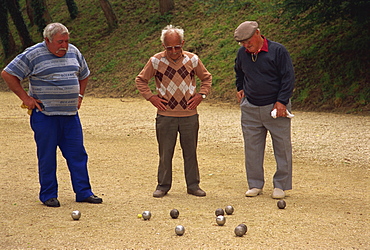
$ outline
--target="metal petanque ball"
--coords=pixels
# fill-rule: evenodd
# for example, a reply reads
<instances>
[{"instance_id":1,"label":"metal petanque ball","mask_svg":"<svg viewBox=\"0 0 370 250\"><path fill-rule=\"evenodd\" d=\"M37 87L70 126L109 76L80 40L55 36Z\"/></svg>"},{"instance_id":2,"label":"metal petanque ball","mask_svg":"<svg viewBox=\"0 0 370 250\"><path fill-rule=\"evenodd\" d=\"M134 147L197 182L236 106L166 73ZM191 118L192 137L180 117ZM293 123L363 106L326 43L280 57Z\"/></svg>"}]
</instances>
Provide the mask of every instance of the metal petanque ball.
<instances>
[{"instance_id":1,"label":"metal petanque ball","mask_svg":"<svg viewBox=\"0 0 370 250\"><path fill-rule=\"evenodd\" d=\"M279 200L277 203L278 208L280 209L284 209L286 206L286 202L283 200Z\"/></svg>"},{"instance_id":2,"label":"metal petanque ball","mask_svg":"<svg viewBox=\"0 0 370 250\"><path fill-rule=\"evenodd\" d=\"M234 211L234 208L230 205L229 205L225 207L225 211L227 215L231 215Z\"/></svg>"},{"instance_id":3,"label":"metal petanque ball","mask_svg":"<svg viewBox=\"0 0 370 250\"><path fill-rule=\"evenodd\" d=\"M172 209L170 212L170 214L171 218L176 219L177 219L179 215L179 211L176 209Z\"/></svg>"},{"instance_id":4,"label":"metal petanque ball","mask_svg":"<svg viewBox=\"0 0 370 250\"><path fill-rule=\"evenodd\" d=\"M226 218L222 215L220 215L216 217L216 222L219 226L223 226L225 224L226 220Z\"/></svg>"},{"instance_id":5,"label":"metal petanque ball","mask_svg":"<svg viewBox=\"0 0 370 250\"><path fill-rule=\"evenodd\" d=\"M71 215L73 219L74 220L79 220L81 216L81 215L80 211L76 210L74 211L72 211Z\"/></svg>"},{"instance_id":6,"label":"metal petanque ball","mask_svg":"<svg viewBox=\"0 0 370 250\"><path fill-rule=\"evenodd\" d=\"M248 233L247 232L247 226L246 225L242 223L242 224L237 225L241 227L242 227L244 231L244 234Z\"/></svg>"},{"instance_id":7,"label":"metal petanque ball","mask_svg":"<svg viewBox=\"0 0 370 250\"><path fill-rule=\"evenodd\" d=\"M144 211L142 214L142 218L145 220L149 220L151 217L151 212L149 211Z\"/></svg>"},{"instance_id":8,"label":"metal petanque ball","mask_svg":"<svg viewBox=\"0 0 370 250\"><path fill-rule=\"evenodd\" d=\"M176 225L175 232L176 234L180 236L182 236L184 234L185 230L185 229L182 225L178 225L177 227Z\"/></svg>"},{"instance_id":9,"label":"metal petanque ball","mask_svg":"<svg viewBox=\"0 0 370 250\"><path fill-rule=\"evenodd\" d=\"M224 213L224 210L221 208L217 208L215 211L215 215L217 216L222 215L223 217Z\"/></svg>"},{"instance_id":10,"label":"metal petanque ball","mask_svg":"<svg viewBox=\"0 0 370 250\"><path fill-rule=\"evenodd\" d=\"M236 236L241 237L245 234L245 229L241 226L240 225L238 226L234 229L234 232Z\"/></svg>"}]
</instances>

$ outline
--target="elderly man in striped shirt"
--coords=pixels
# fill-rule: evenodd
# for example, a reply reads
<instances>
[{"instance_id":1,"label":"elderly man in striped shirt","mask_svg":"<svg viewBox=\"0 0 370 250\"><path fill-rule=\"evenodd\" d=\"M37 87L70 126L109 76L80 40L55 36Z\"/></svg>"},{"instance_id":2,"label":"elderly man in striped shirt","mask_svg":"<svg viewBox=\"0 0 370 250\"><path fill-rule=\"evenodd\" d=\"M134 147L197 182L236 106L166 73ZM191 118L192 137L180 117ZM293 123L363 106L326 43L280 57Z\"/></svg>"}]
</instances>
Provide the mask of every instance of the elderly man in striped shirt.
<instances>
[{"instance_id":1,"label":"elderly man in striped shirt","mask_svg":"<svg viewBox=\"0 0 370 250\"><path fill-rule=\"evenodd\" d=\"M82 128L78 114L90 72L86 62L79 50L73 45L69 43L69 31L62 23L51 23L44 28L44 41L28 48L11 61L4 69L1 74L8 86L23 102L23 106L31 111L30 121L37 147L37 151L40 188L39 198L48 207L59 207L58 194L58 184L56 174L57 165L56 150L58 146L67 162L71 177L73 189L76 195L76 202L102 203L102 199L93 194L91 189L87 167L88 156L84 148ZM29 93L24 90L20 82L27 77L29 78Z\"/></svg>"}]
</instances>

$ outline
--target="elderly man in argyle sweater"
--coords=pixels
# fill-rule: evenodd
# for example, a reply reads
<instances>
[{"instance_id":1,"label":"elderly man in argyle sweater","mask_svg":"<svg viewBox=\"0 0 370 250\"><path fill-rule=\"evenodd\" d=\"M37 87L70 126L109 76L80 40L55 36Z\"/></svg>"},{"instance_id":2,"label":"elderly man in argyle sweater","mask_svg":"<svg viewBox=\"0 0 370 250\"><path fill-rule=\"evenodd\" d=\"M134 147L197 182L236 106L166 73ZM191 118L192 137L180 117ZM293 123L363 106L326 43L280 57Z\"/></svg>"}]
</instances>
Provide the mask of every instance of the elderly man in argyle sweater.
<instances>
[{"instance_id":1,"label":"elderly man in argyle sweater","mask_svg":"<svg viewBox=\"0 0 370 250\"><path fill-rule=\"evenodd\" d=\"M196 196L206 196L206 192L199 187L200 179L196 151L197 147L199 124L198 114L196 108L208 94L210 90L212 82L212 77L197 55L183 50L184 40L184 30L178 27L169 25L162 30L161 41L165 50L152 56L138 76L136 78L136 85L139 91L144 98L149 101L157 108L156 127L156 133L159 149L158 184L153 196L159 198L165 196L172 186L172 161L178 133L180 136L180 142L183 152L185 177L187 188L187 193ZM157 95L153 94L148 85L149 80L155 76ZM196 80L195 75L202 81L198 92L197 92Z\"/></svg>"}]
</instances>

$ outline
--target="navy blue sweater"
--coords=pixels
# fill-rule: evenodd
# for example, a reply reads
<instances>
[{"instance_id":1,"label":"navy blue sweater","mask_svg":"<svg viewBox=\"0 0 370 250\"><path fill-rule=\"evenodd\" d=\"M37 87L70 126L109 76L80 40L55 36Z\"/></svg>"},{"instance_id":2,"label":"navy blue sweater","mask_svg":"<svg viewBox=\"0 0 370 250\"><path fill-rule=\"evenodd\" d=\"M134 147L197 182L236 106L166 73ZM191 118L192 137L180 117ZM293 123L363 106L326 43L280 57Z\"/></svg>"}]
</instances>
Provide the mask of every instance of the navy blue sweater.
<instances>
[{"instance_id":1,"label":"navy blue sweater","mask_svg":"<svg viewBox=\"0 0 370 250\"><path fill-rule=\"evenodd\" d=\"M236 84L237 90L239 91L243 89L246 97L251 104L258 106L263 106L278 102L286 105L289 101L292 95L295 81L292 61L288 52L284 46L276 42L268 40L268 52L264 51L259 52L256 62L252 61L250 53L246 52L246 48L242 47L238 50L235 62Z\"/></svg>"}]
</instances>

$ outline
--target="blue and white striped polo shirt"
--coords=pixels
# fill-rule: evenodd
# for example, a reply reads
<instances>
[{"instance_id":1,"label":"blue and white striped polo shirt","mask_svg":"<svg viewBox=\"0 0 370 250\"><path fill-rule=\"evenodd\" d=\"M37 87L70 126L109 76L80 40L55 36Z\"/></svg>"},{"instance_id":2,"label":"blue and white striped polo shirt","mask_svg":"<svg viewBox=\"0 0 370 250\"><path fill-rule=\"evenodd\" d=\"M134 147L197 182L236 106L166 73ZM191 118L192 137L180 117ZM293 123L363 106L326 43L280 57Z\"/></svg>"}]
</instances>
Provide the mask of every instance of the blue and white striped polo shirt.
<instances>
[{"instance_id":1,"label":"blue and white striped polo shirt","mask_svg":"<svg viewBox=\"0 0 370 250\"><path fill-rule=\"evenodd\" d=\"M52 54L48 49L44 41L28 48L9 63L4 70L8 73L15 76L21 80L29 76L29 95L42 101L44 108L42 112L46 115L73 115L77 114L78 96L80 88L79 81L88 77L90 72L86 62L79 50L74 45L69 44L67 54L62 57L58 57Z\"/></svg>"}]
</instances>

